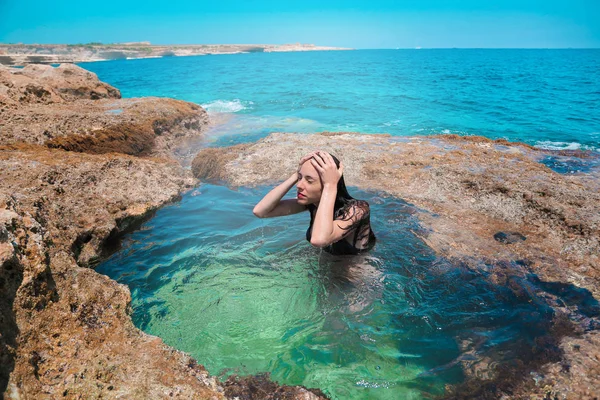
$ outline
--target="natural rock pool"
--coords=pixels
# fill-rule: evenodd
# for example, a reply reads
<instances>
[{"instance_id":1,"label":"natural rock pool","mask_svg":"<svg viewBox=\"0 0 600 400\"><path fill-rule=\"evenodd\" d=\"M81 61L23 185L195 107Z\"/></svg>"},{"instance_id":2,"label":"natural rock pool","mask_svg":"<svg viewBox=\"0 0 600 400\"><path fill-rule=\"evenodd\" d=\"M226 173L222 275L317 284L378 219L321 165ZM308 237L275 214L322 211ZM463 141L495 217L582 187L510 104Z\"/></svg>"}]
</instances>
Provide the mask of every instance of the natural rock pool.
<instances>
[{"instance_id":1,"label":"natural rock pool","mask_svg":"<svg viewBox=\"0 0 600 400\"><path fill-rule=\"evenodd\" d=\"M372 223L379 242L368 257L347 260L333 259L312 246L303 238L309 222L309 214L273 219L257 219L251 209L270 188L230 190L226 187L204 184L175 203L157 211L156 216L125 238L120 249L96 269L131 288L134 324L146 332L161 337L166 343L192 355L214 375L271 373L271 378L279 383L319 388L333 399L418 399L445 394L447 384L457 384L468 378L488 379L500 364L515 368L544 352L554 313L547 300L543 283L521 269L522 262L487 265L483 260L477 270L439 257L419 238L426 234L418 220L418 209L398 199L354 189L350 193L371 203Z\"/></svg>"}]
</instances>

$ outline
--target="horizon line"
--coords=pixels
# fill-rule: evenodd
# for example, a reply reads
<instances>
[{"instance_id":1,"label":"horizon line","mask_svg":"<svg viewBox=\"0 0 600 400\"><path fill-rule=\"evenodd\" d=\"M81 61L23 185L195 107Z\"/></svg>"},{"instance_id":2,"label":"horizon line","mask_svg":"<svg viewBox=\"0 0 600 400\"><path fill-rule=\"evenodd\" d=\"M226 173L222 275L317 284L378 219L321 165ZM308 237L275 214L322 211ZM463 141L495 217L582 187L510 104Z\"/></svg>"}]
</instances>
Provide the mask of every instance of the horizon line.
<instances>
[{"instance_id":1,"label":"horizon line","mask_svg":"<svg viewBox=\"0 0 600 400\"><path fill-rule=\"evenodd\" d=\"M227 46L270 45L280 46L301 44L299 45L309 45L317 47L334 47L355 50L448 50L459 49L466 50L470 49L485 50L568 50L572 49L581 50L598 50L600 47L424 47L420 46L408 47L392 47L370 48L359 48L330 45L320 45L309 43L294 42L296 43L212 43L162 44L151 43L147 46L217 46L222 45ZM72 45L95 45L99 46L104 45L108 46L113 45L130 45L146 42L144 41L136 42L120 42L106 43L98 42L76 43L22 43L24 42L10 43L0 42L0 45L38 45L49 46Z\"/></svg>"}]
</instances>

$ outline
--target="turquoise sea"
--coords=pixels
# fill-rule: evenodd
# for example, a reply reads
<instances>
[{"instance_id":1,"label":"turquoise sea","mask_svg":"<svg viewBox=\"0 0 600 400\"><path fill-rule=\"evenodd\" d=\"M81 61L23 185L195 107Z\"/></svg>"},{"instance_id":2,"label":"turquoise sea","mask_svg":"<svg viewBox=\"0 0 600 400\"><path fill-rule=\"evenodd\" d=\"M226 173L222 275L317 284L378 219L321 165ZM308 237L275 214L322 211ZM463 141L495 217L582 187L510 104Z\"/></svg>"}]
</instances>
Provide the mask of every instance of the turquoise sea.
<instances>
[{"instance_id":1,"label":"turquoise sea","mask_svg":"<svg viewBox=\"0 0 600 400\"><path fill-rule=\"evenodd\" d=\"M272 379L283 384L320 388L333 399L428 399L447 394L447 385L458 385L470 378L485 378L491 369L510 371L550 359L555 355L553 299L572 310L576 318L600 326L600 305L587 291L565 283L545 282L523 269L527 261L479 262L476 268L439 257L421 239L424 233L417 216L421 211L399 199L350 187L353 196L369 201L378 243L367 257L348 260L331 259L303 239L310 217L302 214L280 219L257 219L251 209L270 188L232 189L203 183L177 203L163 208L137 231L126 236L120 249L96 268L131 288L133 321L141 329L194 356L214 375L270 373ZM600 149L600 50L372 50L347 52L267 53L113 61L81 64L121 90L124 97L169 96L202 104L220 124L213 127L203 145L216 146L258 139L274 131L311 132L326 130L345 130L406 135L446 133L474 134L520 141L547 148ZM507 278L505 284L489 276L500 269ZM527 367L514 378L534 379Z\"/></svg>"},{"instance_id":2,"label":"turquoise sea","mask_svg":"<svg viewBox=\"0 0 600 400\"><path fill-rule=\"evenodd\" d=\"M364 50L341 52L258 53L112 61L80 64L121 90L124 97L151 96L167 96L201 104L214 113L228 113L227 124L214 134L219 136L236 135L224 142L256 139L273 131L312 132L325 130L410 135L449 133L475 135L519 141L548 148L600 148L600 49L529 50L509 49L422 49L418 50Z\"/></svg>"}]
</instances>

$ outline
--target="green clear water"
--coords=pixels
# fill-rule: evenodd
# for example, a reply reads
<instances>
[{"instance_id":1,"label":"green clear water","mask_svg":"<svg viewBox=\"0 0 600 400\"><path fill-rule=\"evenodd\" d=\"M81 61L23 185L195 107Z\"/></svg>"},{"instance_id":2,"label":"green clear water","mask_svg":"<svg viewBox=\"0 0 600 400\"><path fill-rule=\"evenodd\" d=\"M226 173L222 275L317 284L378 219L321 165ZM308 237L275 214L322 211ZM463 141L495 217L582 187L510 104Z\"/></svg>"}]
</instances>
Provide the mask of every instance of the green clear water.
<instances>
[{"instance_id":1,"label":"green clear water","mask_svg":"<svg viewBox=\"0 0 600 400\"><path fill-rule=\"evenodd\" d=\"M513 278L511 285L497 286L487 276L492 267L484 264L477 271L440 259L415 235L420 231L415 208L399 200L354 190L350 192L371 203L373 225L379 242L369 256L361 258L334 259L309 245L303 237L309 221L308 214L272 219L258 219L252 215L251 209L269 188L231 190L221 186L203 185L179 202L159 210L154 218L124 239L121 249L96 269L131 288L134 323L148 333L159 336L168 344L192 355L214 375L270 373L273 380L285 384L319 388L334 399L419 399L443 394L445 385L459 383L464 379L462 363L509 363L519 358L523 349L531 348L536 338L547 333L553 312L536 294L538 289L527 279Z\"/></svg>"}]
</instances>

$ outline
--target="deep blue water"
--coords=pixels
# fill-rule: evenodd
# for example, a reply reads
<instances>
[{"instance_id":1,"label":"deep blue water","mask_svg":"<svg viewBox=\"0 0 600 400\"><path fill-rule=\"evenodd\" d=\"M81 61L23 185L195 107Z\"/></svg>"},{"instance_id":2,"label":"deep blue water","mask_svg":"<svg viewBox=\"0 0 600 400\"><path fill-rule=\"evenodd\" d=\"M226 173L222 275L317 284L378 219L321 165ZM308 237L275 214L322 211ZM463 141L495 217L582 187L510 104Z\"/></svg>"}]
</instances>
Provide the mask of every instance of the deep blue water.
<instances>
[{"instance_id":1,"label":"deep blue water","mask_svg":"<svg viewBox=\"0 0 600 400\"><path fill-rule=\"evenodd\" d=\"M112 61L79 64L98 74L99 78L119 88L124 97L167 96L202 104L212 113L229 113L226 124L214 132L217 144L253 140L274 131L311 132L326 130L343 130L400 135L455 133L509 139L549 148L600 148L600 49L529 50L505 49L440 49L436 50L366 50L342 52L261 53Z\"/></svg>"}]
</instances>

